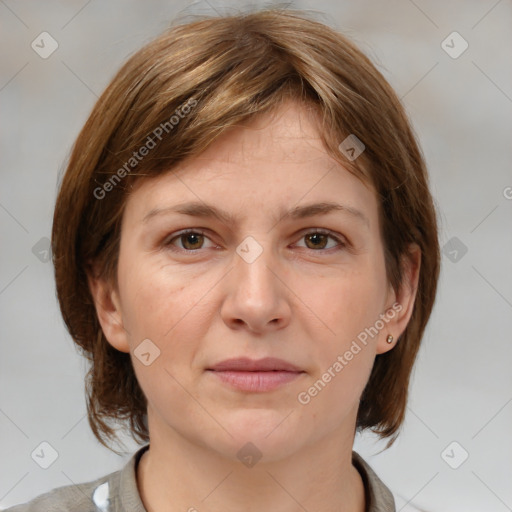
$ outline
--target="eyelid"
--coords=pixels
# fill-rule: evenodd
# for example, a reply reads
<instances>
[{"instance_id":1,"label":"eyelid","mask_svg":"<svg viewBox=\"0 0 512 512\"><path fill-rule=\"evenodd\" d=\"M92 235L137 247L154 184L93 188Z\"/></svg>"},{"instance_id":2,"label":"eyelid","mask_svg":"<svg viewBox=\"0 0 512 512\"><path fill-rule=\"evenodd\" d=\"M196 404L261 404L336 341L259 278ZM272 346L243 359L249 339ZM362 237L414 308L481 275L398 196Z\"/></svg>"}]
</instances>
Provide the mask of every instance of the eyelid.
<instances>
[{"instance_id":1,"label":"eyelid","mask_svg":"<svg viewBox=\"0 0 512 512\"><path fill-rule=\"evenodd\" d=\"M164 246L172 246L172 242L177 239L178 239L182 236L190 233L199 234L206 238L210 239L207 234L206 230L202 228L187 228L173 233L168 237L164 238ZM190 250L182 249L177 247L176 250L181 252L185 252L194 253L199 251L202 249Z\"/></svg>"},{"instance_id":2,"label":"eyelid","mask_svg":"<svg viewBox=\"0 0 512 512\"><path fill-rule=\"evenodd\" d=\"M299 233L301 238L308 234L322 234L330 237L340 244L338 246L344 247L349 244L348 240L344 236L325 228L306 228ZM324 252L330 250L328 249L324 250L314 251L315 252Z\"/></svg>"},{"instance_id":3,"label":"eyelid","mask_svg":"<svg viewBox=\"0 0 512 512\"><path fill-rule=\"evenodd\" d=\"M325 228L306 228L301 230L298 235L300 239L309 234L322 234L330 237L338 243L338 246L327 249L320 249L318 250L305 248L312 252L316 252L320 253L347 247L349 244L348 240L344 236ZM164 245L169 247L173 246L172 242L182 236L190 233L199 234L203 236L211 241L208 235L208 231L203 228L187 228L173 233L164 240ZM198 253L202 248L193 250L189 250L178 248L173 249L180 252L193 253Z\"/></svg>"}]
</instances>

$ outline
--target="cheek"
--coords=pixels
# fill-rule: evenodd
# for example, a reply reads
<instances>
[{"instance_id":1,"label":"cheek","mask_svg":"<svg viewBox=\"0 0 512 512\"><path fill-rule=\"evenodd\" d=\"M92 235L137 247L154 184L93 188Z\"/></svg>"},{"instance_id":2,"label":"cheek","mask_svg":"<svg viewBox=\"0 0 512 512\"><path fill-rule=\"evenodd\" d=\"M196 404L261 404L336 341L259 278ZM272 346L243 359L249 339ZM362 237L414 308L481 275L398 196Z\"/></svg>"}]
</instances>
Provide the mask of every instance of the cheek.
<instances>
[{"instance_id":1,"label":"cheek","mask_svg":"<svg viewBox=\"0 0 512 512\"><path fill-rule=\"evenodd\" d=\"M158 345L163 347L165 340L173 336L174 332L186 325L195 325L191 320L194 314L194 306L197 302L200 290L194 290L198 286L184 275L177 274L153 265L135 265L125 274L123 295L126 300L123 303L123 318L127 329L134 344L139 339L149 338L157 340Z\"/></svg>"},{"instance_id":2,"label":"cheek","mask_svg":"<svg viewBox=\"0 0 512 512\"><path fill-rule=\"evenodd\" d=\"M140 265L137 270L133 269L125 284L126 305L123 303L123 312L126 317L134 369L139 383L148 399L158 410L165 411L171 396L173 405L193 416L197 414L189 395L185 392L180 384L190 378L189 372L199 347L197 341L204 337L203 329L205 324L203 309L197 302L204 293L199 283L193 282L187 277L179 276L160 268ZM137 350L140 343L147 339L151 340L159 350L158 355L148 366L138 361Z\"/></svg>"},{"instance_id":3,"label":"cheek","mask_svg":"<svg viewBox=\"0 0 512 512\"><path fill-rule=\"evenodd\" d=\"M384 280L370 266L360 270L353 270L342 274L327 276L316 282L315 288L306 285L298 295L302 298L304 302L316 316L321 329L324 333L321 337L330 341L326 342L333 350L342 348L366 328L374 324L380 315L385 291Z\"/></svg>"},{"instance_id":4,"label":"cheek","mask_svg":"<svg viewBox=\"0 0 512 512\"><path fill-rule=\"evenodd\" d=\"M135 368L139 380L150 396L176 394L180 396L183 392L178 383L190 380L197 369L197 358L205 340L218 312L218 308L212 307L211 300L206 291L213 287L220 277L204 275L195 279L184 269L178 272L168 266L145 264L141 263L138 268L134 268L126 281L125 296L127 300L123 307ZM143 367L136 359L138 346L145 339L151 340L159 350L159 357L148 367ZM175 377L177 381L173 380L169 374Z\"/></svg>"},{"instance_id":5,"label":"cheek","mask_svg":"<svg viewBox=\"0 0 512 512\"><path fill-rule=\"evenodd\" d=\"M323 335L310 334L309 339L316 341L308 347L312 360L316 362L307 386L303 390L302 400L311 400L304 412L313 416L325 418L329 425L324 425L327 429L336 427L349 412L357 408L361 395L370 375L376 353L376 338L367 335L364 330L373 325L380 314L375 290L372 285L357 279L352 283L345 282L342 289L334 285L324 290L325 294L318 294L316 304L322 320L329 328L322 329Z\"/></svg>"},{"instance_id":6,"label":"cheek","mask_svg":"<svg viewBox=\"0 0 512 512\"><path fill-rule=\"evenodd\" d=\"M309 301L303 301L319 316L313 321L303 323L306 330L315 323L316 329L308 331L308 338L316 341L310 345L311 359L318 362L310 383L314 386L308 393L320 409L340 406L339 413L343 414L342 404L356 404L369 377L376 353L376 337L369 335L367 329L374 326L380 315L385 289L385 280L378 265L374 262L357 270L322 278L320 285L315 288L315 292L307 295Z\"/></svg>"}]
</instances>

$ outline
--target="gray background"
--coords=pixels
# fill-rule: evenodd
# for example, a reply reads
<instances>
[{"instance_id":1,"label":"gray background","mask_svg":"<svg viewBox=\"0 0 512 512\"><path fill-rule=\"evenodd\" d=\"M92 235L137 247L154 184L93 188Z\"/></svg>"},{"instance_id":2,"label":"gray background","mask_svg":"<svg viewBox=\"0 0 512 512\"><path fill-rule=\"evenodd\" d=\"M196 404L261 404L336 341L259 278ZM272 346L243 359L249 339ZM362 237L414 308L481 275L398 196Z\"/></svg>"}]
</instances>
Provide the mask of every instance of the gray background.
<instances>
[{"instance_id":1,"label":"gray background","mask_svg":"<svg viewBox=\"0 0 512 512\"><path fill-rule=\"evenodd\" d=\"M369 434L357 437L355 446L397 496L398 511L416 510L412 505L430 511L512 511L512 371L512 228L511 130L512 126L512 4L511 0L459 1L317 1L292 3L296 7L321 11L325 22L347 33L367 52L403 99L427 158L441 226L441 245L446 246L437 301L414 371L407 417L402 434L392 448L379 454L385 445ZM226 6L241 7L242 3L167 1L42 1L0 0L0 110L1 176L0 199L1 259L0 276L1 346L0 369L0 508L5 508L59 486L86 481L119 469L138 445L126 438L124 458L109 452L94 439L85 417L83 378L86 368L64 327L56 302L52 265L45 260L59 173L75 138L97 98L126 57L167 27L178 12L232 12ZM59 457L47 470L41 468L31 459L31 453L44 440L57 450ZM48 31L60 46L48 59L42 59L30 46L42 31ZM449 57L440 44L455 30L470 44L458 58ZM460 462L463 449L470 455L457 470L446 464ZM459 445L443 459L442 452L455 440ZM455 52L461 48L460 41L448 41Z\"/></svg>"}]
</instances>

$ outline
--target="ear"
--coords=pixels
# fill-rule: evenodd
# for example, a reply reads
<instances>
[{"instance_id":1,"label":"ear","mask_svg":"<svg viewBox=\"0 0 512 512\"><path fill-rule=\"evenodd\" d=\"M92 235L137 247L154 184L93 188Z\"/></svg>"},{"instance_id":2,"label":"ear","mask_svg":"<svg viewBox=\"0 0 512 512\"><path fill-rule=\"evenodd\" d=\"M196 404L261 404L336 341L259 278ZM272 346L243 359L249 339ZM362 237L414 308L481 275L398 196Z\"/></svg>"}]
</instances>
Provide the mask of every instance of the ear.
<instances>
[{"instance_id":1,"label":"ear","mask_svg":"<svg viewBox=\"0 0 512 512\"><path fill-rule=\"evenodd\" d=\"M119 351L129 353L129 348L128 333L123 324L123 317L118 293L111 284L102 278L88 274L88 280L89 288L91 292L100 324L107 341L115 348Z\"/></svg>"},{"instance_id":2,"label":"ear","mask_svg":"<svg viewBox=\"0 0 512 512\"><path fill-rule=\"evenodd\" d=\"M417 244L413 243L409 245L408 254L404 254L401 261L403 274L402 283L397 291L390 285L386 303L387 308L384 314L387 321L384 328L380 331L377 344L377 354L382 354L392 349L396 344L398 339L405 330L412 314L416 297L421 264L421 249ZM394 340L390 343L387 342L388 335L392 335Z\"/></svg>"}]
</instances>

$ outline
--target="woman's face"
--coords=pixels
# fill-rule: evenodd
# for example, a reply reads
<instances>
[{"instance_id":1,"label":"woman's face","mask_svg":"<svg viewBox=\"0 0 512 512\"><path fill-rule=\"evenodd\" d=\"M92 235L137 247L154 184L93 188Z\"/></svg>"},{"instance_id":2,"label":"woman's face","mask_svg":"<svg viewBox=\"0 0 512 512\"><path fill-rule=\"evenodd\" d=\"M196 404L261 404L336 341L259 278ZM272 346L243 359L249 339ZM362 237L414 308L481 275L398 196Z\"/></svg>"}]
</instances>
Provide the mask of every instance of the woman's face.
<instances>
[{"instance_id":1,"label":"woman's face","mask_svg":"<svg viewBox=\"0 0 512 512\"><path fill-rule=\"evenodd\" d=\"M395 346L385 342L388 333L397 338L406 326L410 311L387 283L376 195L326 153L308 111L289 101L275 115L265 114L229 131L199 157L192 158L161 177L141 182L127 201L123 219L118 268L118 290L110 293L103 283L93 288L103 329L110 343L121 351L130 352L137 378L148 400L150 436L177 436L232 458L250 441L268 461L280 459L329 437L352 441L359 400L377 355Z\"/></svg>"}]
</instances>

